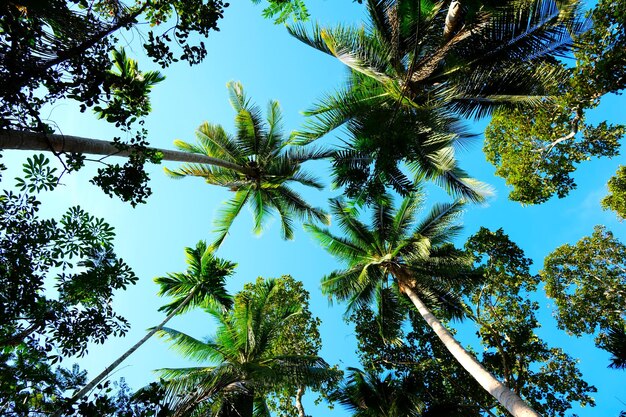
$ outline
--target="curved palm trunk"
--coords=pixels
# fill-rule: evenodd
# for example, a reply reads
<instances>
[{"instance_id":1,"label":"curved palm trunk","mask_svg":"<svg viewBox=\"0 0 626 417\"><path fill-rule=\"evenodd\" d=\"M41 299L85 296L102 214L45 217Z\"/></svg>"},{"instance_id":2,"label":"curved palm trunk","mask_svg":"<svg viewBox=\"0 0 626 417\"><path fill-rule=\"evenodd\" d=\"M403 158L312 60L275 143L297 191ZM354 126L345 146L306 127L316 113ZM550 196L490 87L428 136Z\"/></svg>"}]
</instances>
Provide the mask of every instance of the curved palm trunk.
<instances>
[{"instance_id":1,"label":"curved palm trunk","mask_svg":"<svg viewBox=\"0 0 626 417\"><path fill-rule=\"evenodd\" d=\"M153 328L140 340L106 368L86 385L71 397L67 404L68 406L74 403L84 396L96 386L100 382L105 378L118 366L158 331L162 329L169 320L173 317L183 308L188 304L199 288L196 285L187 296L160 324ZM56 416L60 415L60 411L53 415Z\"/></svg>"},{"instance_id":2,"label":"curved palm trunk","mask_svg":"<svg viewBox=\"0 0 626 417\"><path fill-rule=\"evenodd\" d=\"M112 142L68 135L48 134L11 130L6 131L0 131L0 149L30 150L58 152L72 152L82 154L125 157L129 156L129 152L119 150ZM163 160L168 161L195 163L202 163L230 169L249 175L252 171L237 164L203 155L157 148L150 148L163 153Z\"/></svg>"},{"instance_id":3,"label":"curved palm trunk","mask_svg":"<svg viewBox=\"0 0 626 417\"><path fill-rule=\"evenodd\" d=\"M527 404L516 394L499 381L489 372L470 354L464 349L454 337L441 323L432 313L412 289L404 285L400 285L400 290L408 296L426 322L431 327L448 350L456 359L463 368L490 394L515 417L540 417L540 415Z\"/></svg>"}]
</instances>

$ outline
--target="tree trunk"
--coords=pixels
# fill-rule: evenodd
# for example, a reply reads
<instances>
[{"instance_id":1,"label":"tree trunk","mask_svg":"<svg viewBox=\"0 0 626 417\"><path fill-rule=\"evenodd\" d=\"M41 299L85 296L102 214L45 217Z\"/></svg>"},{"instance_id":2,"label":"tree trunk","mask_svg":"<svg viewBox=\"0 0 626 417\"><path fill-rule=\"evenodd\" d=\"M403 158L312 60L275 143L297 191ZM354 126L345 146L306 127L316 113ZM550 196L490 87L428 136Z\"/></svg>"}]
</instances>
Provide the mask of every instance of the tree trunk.
<instances>
[{"instance_id":1,"label":"tree trunk","mask_svg":"<svg viewBox=\"0 0 626 417\"><path fill-rule=\"evenodd\" d=\"M68 406L73 404L88 393L90 391L100 382L105 378L128 357L133 353L152 336L158 331L162 329L169 320L173 317L183 308L188 304L198 290L198 286L195 286L181 303L158 325L150 330L145 336L107 367L98 375L71 397L69 401L66 405ZM60 410L52 416L56 417L60 415L63 410Z\"/></svg>"},{"instance_id":2,"label":"tree trunk","mask_svg":"<svg viewBox=\"0 0 626 417\"><path fill-rule=\"evenodd\" d=\"M37 151L68 152L96 155L125 157L129 156L129 151L120 151L113 142L67 135L35 133L23 131L9 130L0 132L0 149L8 149ZM178 151L155 148L150 148L163 153L163 161L169 161L208 164L234 170L248 175L254 172L237 164L204 155Z\"/></svg>"},{"instance_id":3,"label":"tree trunk","mask_svg":"<svg viewBox=\"0 0 626 417\"><path fill-rule=\"evenodd\" d=\"M305 387L303 386L299 386L301 387L298 387L295 399L295 406L298 412L298 416L301 417L307 417L302 403L302 398L305 392Z\"/></svg>"},{"instance_id":4,"label":"tree trunk","mask_svg":"<svg viewBox=\"0 0 626 417\"><path fill-rule=\"evenodd\" d=\"M401 291L408 296L426 322L431 327L448 350L471 376L504 407L515 417L540 417L540 415L527 404L516 394L499 381L489 372L470 354L464 349L454 337L440 322L425 305L414 291L408 286L400 284Z\"/></svg>"},{"instance_id":5,"label":"tree trunk","mask_svg":"<svg viewBox=\"0 0 626 417\"><path fill-rule=\"evenodd\" d=\"M462 13L461 1L457 0L452 0L449 7L448 12L446 16L443 34L444 42L448 41L456 31L461 20Z\"/></svg>"}]
</instances>

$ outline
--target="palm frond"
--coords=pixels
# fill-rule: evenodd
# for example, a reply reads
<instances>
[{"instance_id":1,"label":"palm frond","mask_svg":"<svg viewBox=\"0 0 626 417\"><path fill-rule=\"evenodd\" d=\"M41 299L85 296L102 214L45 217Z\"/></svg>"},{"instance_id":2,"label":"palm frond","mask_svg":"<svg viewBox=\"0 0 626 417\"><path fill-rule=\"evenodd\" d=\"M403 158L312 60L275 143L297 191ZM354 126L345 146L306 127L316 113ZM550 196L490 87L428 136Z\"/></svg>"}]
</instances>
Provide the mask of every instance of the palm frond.
<instances>
[{"instance_id":1,"label":"palm frond","mask_svg":"<svg viewBox=\"0 0 626 417\"><path fill-rule=\"evenodd\" d=\"M248 200L252 191L249 189L244 189L236 193L234 198L225 203L225 207L221 209L215 222L216 229L214 231L218 235L211 245L214 250L218 248L226 237L231 226L234 220L241 211L241 210Z\"/></svg>"}]
</instances>

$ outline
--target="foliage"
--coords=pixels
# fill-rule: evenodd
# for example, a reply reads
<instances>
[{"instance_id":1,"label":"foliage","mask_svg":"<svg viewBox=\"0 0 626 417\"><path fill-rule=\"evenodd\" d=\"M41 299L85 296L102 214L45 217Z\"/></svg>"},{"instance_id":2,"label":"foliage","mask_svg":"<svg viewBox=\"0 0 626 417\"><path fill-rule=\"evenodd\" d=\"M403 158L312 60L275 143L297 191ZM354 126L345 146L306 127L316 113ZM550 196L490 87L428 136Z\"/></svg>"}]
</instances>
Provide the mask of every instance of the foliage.
<instances>
[{"instance_id":1,"label":"foliage","mask_svg":"<svg viewBox=\"0 0 626 417\"><path fill-rule=\"evenodd\" d=\"M309 292L305 290L301 281L298 281L287 275L275 280L275 292L266 308L268 316L273 316L280 311L280 306L285 303L289 304L293 303L301 306L301 311L289 320L287 325L283 326L272 342L268 350L268 354L279 357L290 355L317 356L322 346L322 342L318 328L321 323L320 319L313 316L309 308ZM280 417L292 416L297 414L297 409L294 404L294 400L298 394L299 387L294 385L279 387L266 394L266 401L270 410ZM265 283L265 279L258 277L256 283L247 283L237 297L253 297L260 292ZM308 387L322 394L316 400L316 404L324 397L326 397L332 385L337 382L339 371L336 376L317 384L312 384Z\"/></svg>"},{"instance_id":2,"label":"foliage","mask_svg":"<svg viewBox=\"0 0 626 417\"><path fill-rule=\"evenodd\" d=\"M217 308L230 309L233 304L232 298L225 288L227 278L234 273L236 264L216 257L210 247L203 241L199 241L195 248L185 247L187 269L186 273L169 273L165 276L155 278L154 280L160 287L158 295L163 296L169 296L175 298L172 302L160 308L159 311L165 311L168 315L180 307L178 312L182 313L194 307L206 308L213 305ZM189 297L193 292L193 298Z\"/></svg>"},{"instance_id":3,"label":"foliage","mask_svg":"<svg viewBox=\"0 0 626 417\"><path fill-rule=\"evenodd\" d=\"M626 323L623 322L620 324L609 328L607 332L607 336L603 343L602 348L606 350L612 354L611 361L609 367L619 369L626 369Z\"/></svg>"},{"instance_id":4,"label":"foliage","mask_svg":"<svg viewBox=\"0 0 626 417\"><path fill-rule=\"evenodd\" d=\"M274 19L274 23L277 24L285 23L291 18L295 21L306 21L309 19L310 15L306 6L304 0L269 0L269 3L262 13L264 18ZM262 0L251 0L256 4L260 3Z\"/></svg>"},{"instance_id":5,"label":"foliage","mask_svg":"<svg viewBox=\"0 0 626 417\"><path fill-rule=\"evenodd\" d=\"M574 245L566 244L559 247L546 257L541 275L548 296L554 299L557 308L556 315L558 326L577 336L584 333L597 334L596 343L601 347L607 332L611 327L620 326L624 320L623 315L626 310L626 247L614 237L612 233L601 226L596 226L592 235L584 237Z\"/></svg>"},{"instance_id":6,"label":"foliage","mask_svg":"<svg viewBox=\"0 0 626 417\"><path fill-rule=\"evenodd\" d=\"M413 376L409 374L396 378L390 373L383 378L375 372L367 372L354 368L349 368L349 373L346 380L333 394L331 398L340 402L343 406L352 411L353 417L421 417L423 405L415 392L421 381L416 380Z\"/></svg>"},{"instance_id":7,"label":"foliage","mask_svg":"<svg viewBox=\"0 0 626 417\"><path fill-rule=\"evenodd\" d=\"M335 160L335 177L339 184L346 185L351 197L358 196L363 188L380 195L382 187L388 186L405 195L411 191L411 180L434 179L456 195L475 200L484 198L475 181L458 167L452 146L460 137L458 118L487 116L497 108L533 108L547 92L561 81L562 69L554 58L568 50L572 42L570 34L580 32L576 2L524 1L486 2L464 2L463 12L456 15L452 27L447 25L448 11L441 3L417 1L368 0L369 22L363 27L338 26L334 28L315 27L309 32L302 26L291 27L290 32L303 42L342 61L351 71L347 87L323 98L307 114L313 117L300 137L303 142L314 140L348 122L347 148L339 153ZM402 171L402 161L410 165L412 178Z\"/></svg>"},{"instance_id":8,"label":"foliage","mask_svg":"<svg viewBox=\"0 0 626 417\"><path fill-rule=\"evenodd\" d=\"M52 132L54 126L42 117L42 109L61 100L70 99L78 103L82 112L91 107L99 116L121 128L128 134L134 122L141 121L150 111L148 94L153 85L163 80L163 76L156 71L140 72L135 61L127 57L123 49L115 49L117 31L130 30L138 25L138 18L144 16L154 29L149 31L145 47L150 57L166 67L174 58L170 45L180 45L183 51L180 58L196 64L206 55L204 45L190 46L187 38L192 33L208 34L221 16L223 4L221 0L211 1L205 4L202 0L184 1L141 1L129 6L120 1L53 0L46 2L10 2L3 4L0 22L0 54L3 58L3 64L0 68L0 129L32 130L44 134ZM154 162L153 155L144 153L141 144L132 142L120 144L133 148L134 160L123 166L114 164L101 168L94 182L99 185L109 194L115 194L134 205L141 202L150 194L144 164L148 161ZM67 171L79 169L83 164L85 158L76 159L76 155L68 155ZM173 27L155 35L156 27L175 13L176 17ZM172 28L176 39L172 40L168 33ZM145 132L138 131L137 135L145 139Z\"/></svg>"},{"instance_id":9,"label":"foliage","mask_svg":"<svg viewBox=\"0 0 626 417\"><path fill-rule=\"evenodd\" d=\"M335 271L322 278L322 292L338 300L347 302L346 311L376 303L379 313L387 315L380 320L401 320L402 316L393 313L402 298L400 286L409 286L423 298L428 305L444 314L457 317L461 314L454 289L459 289L461 284L471 279L468 257L448 243L461 229L457 222L463 207L462 201L434 205L419 222L415 217L424 204L424 194L415 192L406 198L394 209L390 198L377 201L371 208L371 227L359 220L359 212L339 199L331 200L331 210L345 236L337 236L328 229L313 225L306 225L308 229L329 252L348 266L344 269Z\"/></svg>"},{"instance_id":10,"label":"foliage","mask_svg":"<svg viewBox=\"0 0 626 417\"><path fill-rule=\"evenodd\" d=\"M626 13L626 1L600 0L588 14L591 24L576 40L574 52L577 65L567 69L568 75L554 94L560 96L556 100L545 103L543 108L534 113L504 110L495 114L486 132L485 150L488 160L496 166L496 174L504 178L513 189L509 197L513 200L528 204L542 203L556 194L561 199L576 186L570 174L576 170L575 165L596 156L616 156L619 150L619 141L624 134L625 127L602 122L595 126L585 123L585 112L598 106L602 97L607 94L620 92L626 85L625 69L626 65L626 23L623 17Z\"/></svg>"},{"instance_id":11,"label":"foliage","mask_svg":"<svg viewBox=\"0 0 626 417\"><path fill-rule=\"evenodd\" d=\"M531 113L517 110L504 110L496 113L485 132L484 150L487 160L496 166L495 174L506 179L507 185L514 187L508 196L512 200L527 204L538 204L546 201L556 194L561 199L577 186L570 174L576 170L576 165L593 157L616 156L619 151L619 141L624 133L624 127L611 125L603 122L593 127L584 122L583 116L579 116L577 129L580 133L570 138L572 109L562 98L545 104Z\"/></svg>"},{"instance_id":12,"label":"foliage","mask_svg":"<svg viewBox=\"0 0 626 417\"><path fill-rule=\"evenodd\" d=\"M88 343L103 343L109 335L122 336L126 331L129 323L112 308L112 298L115 290L123 290L138 280L127 264L115 255L113 248L114 230L104 220L91 216L79 207L72 207L58 220L38 218L38 213L41 203L31 193L55 189L58 180L46 157L37 156L24 163L24 176L16 182L24 194L4 191L0 199L0 346L2 375L0 386L3 409L28 413L31 408L46 407L45 398L51 398L76 385L81 378L72 378L72 385L57 376L51 365L73 355L83 356L87 353Z\"/></svg>"},{"instance_id":13,"label":"foliage","mask_svg":"<svg viewBox=\"0 0 626 417\"><path fill-rule=\"evenodd\" d=\"M291 386L316 386L330 378L334 378L337 374L322 359L315 355L300 354L291 350L290 346L294 339L287 341L281 331L286 328L291 335L303 322L291 322L300 316L305 306L300 303L307 298L302 293L293 299L280 299L277 295L285 294L290 284L277 286L277 282L290 280L284 277L280 280L265 280L236 295L233 310L224 311L210 307L206 310L218 321L218 328L214 336L204 342L173 329L165 328L158 333L172 342L176 350L189 359L201 362L210 361L215 365L175 369L161 369L160 373L165 379L176 416L210 413L225 416L237 415L252 416L255 409L262 416L267 408L264 396ZM305 328L316 330L316 320L312 323L306 323ZM303 348L302 342L295 341L297 350ZM315 333L309 347L315 346ZM278 346L278 342L290 342L285 346Z\"/></svg>"},{"instance_id":14,"label":"foliage","mask_svg":"<svg viewBox=\"0 0 626 417\"><path fill-rule=\"evenodd\" d=\"M294 183L321 189L323 185L315 177L301 170L301 164L309 160L320 159L329 155L321 149L307 149L292 146L293 140L284 137L281 127L282 115L277 101L269 101L266 124L262 121L260 109L246 96L240 83L229 82L228 87L231 105L236 112L235 123L237 133L235 137L230 135L219 125L204 123L196 130L197 144L191 144L178 140L174 144L183 151L209 156L214 160L214 164L185 164L174 172L166 168L166 173L174 178L193 176L204 178L207 183L228 188L236 195L224 205L215 223L217 236L212 246L218 247L226 237L235 218L247 203L251 206L254 218L254 231L259 234L265 225L268 215L274 210L280 217L283 239L293 239L293 217L328 224L328 217L322 210L311 206L289 186Z\"/></svg>"},{"instance_id":15,"label":"foliage","mask_svg":"<svg viewBox=\"0 0 626 417\"><path fill-rule=\"evenodd\" d=\"M615 174L608 182L608 186L609 194L601 200L601 204L604 209L610 209L616 212L617 215L620 220L626 219L626 166L620 166Z\"/></svg>"},{"instance_id":16,"label":"foliage","mask_svg":"<svg viewBox=\"0 0 626 417\"><path fill-rule=\"evenodd\" d=\"M540 325L535 313L539 308L539 303L530 298L536 291L540 278L530 273L531 260L525 257L523 251L500 229L495 232L482 228L467 240L466 248L473 256L477 267L481 268L486 279L480 287L467 295L471 316L478 325L477 333L484 349L481 362L492 372L502 377L503 381L515 392L530 402L535 409L545 416L565 416L574 402L579 402L581 406L594 405L594 401L590 394L597 390L586 383L577 367L577 361L559 348L551 347L534 332Z\"/></svg>"},{"instance_id":17,"label":"foliage","mask_svg":"<svg viewBox=\"0 0 626 417\"><path fill-rule=\"evenodd\" d=\"M392 343L381 334L379 315L367 307L359 308L350 315L349 320L355 324L355 333L359 348L357 353L365 368L370 372L384 373L393 372L402 376L409 375L420 383L411 387L416 400L421 401L425 416L429 415L433 416L444 415L452 417L477 417L482 415L480 410L488 410L494 407L493 401L470 375L463 369L416 312L406 306L409 321L395 324L387 323L388 331L396 336Z\"/></svg>"}]
</instances>

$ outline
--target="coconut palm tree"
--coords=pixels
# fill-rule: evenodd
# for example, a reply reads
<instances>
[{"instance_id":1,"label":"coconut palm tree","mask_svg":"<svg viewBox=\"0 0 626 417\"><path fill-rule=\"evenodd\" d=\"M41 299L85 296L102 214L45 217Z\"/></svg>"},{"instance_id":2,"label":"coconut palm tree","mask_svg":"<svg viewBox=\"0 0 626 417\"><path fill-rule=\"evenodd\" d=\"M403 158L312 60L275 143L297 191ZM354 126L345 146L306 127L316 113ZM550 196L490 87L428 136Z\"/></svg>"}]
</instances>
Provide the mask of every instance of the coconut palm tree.
<instances>
[{"instance_id":1,"label":"coconut palm tree","mask_svg":"<svg viewBox=\"0 0 626 417\"><path fill-rule=\"evenodd\" d=\"M609 367L616 369L626 369L626 322L621 322L609 328L605 340L603 341L602 348L612 354Z\"/></svg>"},{"instance_id":2,"label":"coconut palm tree","mask_svg":"<svg viewBox=\"0 0 626 417\"><path fill-rule=\"evenodd\" d=\"M178 140L174 143L178 148L187 152L221 160L222 164L186 164L177 170L165 170L172 177L196 176L204 178L207 183L225 187L234 192L235 196L227 202L216 221L218 237L213 245L217 247L221 244L235 218L246 204L250 204L254 215L254 231L260 233L268 214L274 209L280 217L283 237L290 240L293 236L293 218L315 220L328 224L328 217L322 210L312 207L289 186L294 183L320 189L324 186L313 176L301 170L301 164L306 161L328 157L329 152L317 149L292 148L293 140L284 137L280 124L282 117L277 101L270 101L267 112L267 124L262 123L260 109L247 98L240 83L231 82L227 84L231 104L236 113L235 122L237 130L236 136L229 135L221 126L205 123L197 129L197 144L191 144Z\"/></svg>"},{"instance_id":3,"label":"coconut palm tree","mask_svg":"<svg viewBox=\"0 0 626 417\"><path fill-rule=\"evenodd\" d=\"M395 146L400 141L390 138L405 117L421 120L421 128L404 138L405 147L397 151L396 160L421 165L419 145L431 145L420 132L455 137L454 118L484 117L499 107L534 106L540 104L547 94L553 94L565 71L554 57L566 52L571 45L571 32L581 31L576 17L577 1L532 0L495 2L491 1L367 0L369 20L365 27L338 26L331 28L316 26L310 31L300 24L289 29L296 38L313 47L337 58L350 68L350 77L345 88L320 100L308 113L312 117L299 140L306 142L314 140L347 122L351 135L348 149L361 152L348 159L345 155L336 162L341 166L353 166L367 158L370 163L384 157L391 143ZM432 160L420 170L427 172L453 172L459 168L448 150L447 160L437 153L426 153ZM370 170L370 179L383 175L382 181L390 186L399 183L398 163L387 162L387 167L379 165ZM451 185L451 190L470 199L480 199L480 193L470 189L462 183L470 178L457 173L443 180ZM371 117L383 120L373 132L364 129L364 120ZM450 120L452 123L428 123L436 119Z\"/></svg>"},{"instance_id":4,"label":"coconut palm tree","mask_svg":"<svg viewBox=\"0 0 626 417\"><path fill-rule=\"evenodd\" d=\"M300 313L301 306L288 300L273 300L278 288L274 280L268 280L253 294L241 293L235 297L234 309L223 311L210 307L206 309L218 322L218 327L214 336L202 341L170 328L159 329L159 335L172 342L175 349L188 359L204 362L208 360L213 365L176 369L162 369L158 371L166 380L165 384L170 395L175 416L199 415L211 409L211 415L224 416L270 416L263 396L286 384L301 387L321 382L337 375L327 363L317 356L303 355L276 355L273 344L279 339L282 329L289 326L292 319Z\"/></svg>"},{"instance_id":5,"label":"coconut palm tree","mask_svg":"<svg viewBox=\"0 0 626 417\"><path fill-rule=\"evenodd\" d=\"M372 371L367 372L354 368L348 368L348 375L345 381L336 391L332 393L330 399L338 402L352 412L353 417L421 417L425 406L416 394L416 388L420 383L408 373L398 378L391 374L387 374L384 378Z\"/></svg>"},{"instance_id":6,"label":"coconut palm tree","mask_svg":"<svg viewBox=\"0 0 626 417\"><path fill-rule=\"evenodd\" d=\"M147 334L88 383L71 397L69 405L74 403L89 392L150 338L164 327L170 319L193 308L206 308L210 307L218 311L224 311L232 307L233 302L225 287L225 279L233 273L236 266L234 263L215 257L212 250L204 241L199 241L195 248L185 248L188 267L186 273L170 273L165 276L155 278L155 282L160 285L158 295L172 297L174 301L158 309L167 313L165 319L158 325L152 328Z\"/></svg>"},{"instance_id":7,"label":"coconut palm tree","mask_svg":"<svg viewBox=\"0 0 626 417\"><path fill-rule=\"evenodd\" d=\"M470 261L465 254L451 246L448 242L461 229L456 223L463 204L459 201L435 205L425 218L417 223L415 217L422 200L421 194L410 194L395 211L390 206L389 200L380 201L373 205L372 228L358 219L358 213L339 200L332 200L332 211L346 236L336 236L327 229L314 225L306 225L308 229L330 253L344 262L349 267L331 273L322 279L322 292L341 301L348 301L347 309L371 304L376 297L390 287L409 298L420 314L450 352L469 373L515 417L539 415L514 393L491 374L470 354L459 343L432 312L432 308L439 308L442 300L444 306L452 306L461 302L455 294L474 277L470 270ZM389 309L394 307L388 303L385 308Z\"/></svg>"}]
</instances>

